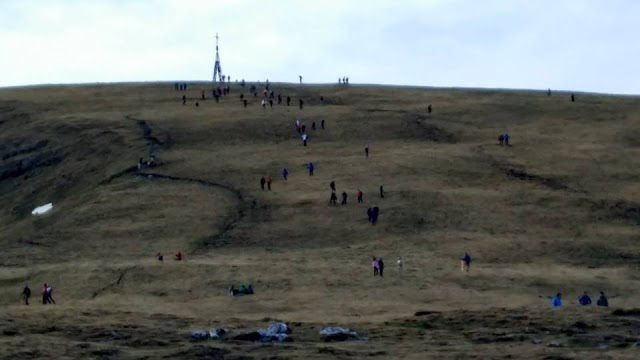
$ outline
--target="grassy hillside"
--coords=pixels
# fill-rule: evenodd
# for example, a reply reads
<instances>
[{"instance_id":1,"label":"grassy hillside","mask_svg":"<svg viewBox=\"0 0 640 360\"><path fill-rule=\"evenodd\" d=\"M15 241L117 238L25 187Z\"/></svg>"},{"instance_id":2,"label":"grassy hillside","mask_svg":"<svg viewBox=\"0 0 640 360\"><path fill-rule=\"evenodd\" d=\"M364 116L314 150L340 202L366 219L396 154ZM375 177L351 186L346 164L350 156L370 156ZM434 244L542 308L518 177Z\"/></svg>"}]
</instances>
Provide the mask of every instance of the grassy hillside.
<instances>
[{"instance_id":1,"label":"grassy hillside","mask_svg":"<svg viewBox=\"0 0 640 360\"><path fill-rule=\"evenodd\" d=\"M0 289L0 355L10 358L35 357L193 358L198 356L308 358L340 357L415 358L474 355L481 357L635 357L639 351L631 346L640 339L640 317L613 315L612 310L639 306L640 222L640 98L578 94L575 103L564 93L384 87L271 85L275 92L292 98L292 105L260 106L260 99L235 83L219 102L198 99L208 84L190 84L185 106L171 83L0 88ZM189 331L220 326L239 332L265 326L273 318L293 323L295 343L267 345L233 341L190 343ZM317 332L325 325L347 326L370 337L371 341L323 344ZM586 289L595 301L600 290L607 292L613 309L580 308L575 300ZM230 284L252 283L257 293L253 297L228 297ZM53 284L56 306L38 305L40 288L44 282ZM349 195L348 205L329 205L330 181ZM371 256L385 258L385 278L372 277ZM304 148L293 124L297 118L306 124L310 142ZM155 154L161 166L137 170L137 159ZM20 291L27 282L35 293L30 307L20 304ZM474 257L470 273L461 273L459 260L466 250ZM380 206L379 224L370 226L365 213L369 206ZM565 295L565 308L551 310L549 301L557 291ZM53 201L53 211L34 218L32 208ZM273 191L260 191L260 176L273 177ZM506 131L511 135L511 146L498 146L497 135ZM580 319L594 328L567 331ZM395 259L404 259L404 276L395 273ZM186 255L181 263L170 259L177 250ZM357 189L364 191L364 204L356 204ZM310 161L317 166L313 177L305 168ZM285 166L290 172L287 182L279 175ZM249 99L246 109L238 99L241 93ZM560 349L547 347L552 340L562 342ZM165 253L164 263L154 259L157 252ZM414 317L419 310L433 313ZM384 199L377 192L384 185Z\"/></svg>"}]
</instances>

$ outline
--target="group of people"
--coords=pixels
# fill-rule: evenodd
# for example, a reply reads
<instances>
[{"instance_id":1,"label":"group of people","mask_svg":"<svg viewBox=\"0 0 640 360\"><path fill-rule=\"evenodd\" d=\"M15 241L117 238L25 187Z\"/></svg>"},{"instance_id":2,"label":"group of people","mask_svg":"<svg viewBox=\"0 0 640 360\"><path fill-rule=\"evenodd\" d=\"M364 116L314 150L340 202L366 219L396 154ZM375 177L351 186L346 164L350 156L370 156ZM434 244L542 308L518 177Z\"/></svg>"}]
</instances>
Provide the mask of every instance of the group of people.
<instances>
[{"instance_id":1,"label":"group of people","mask_svg":"<svg viewBox=\"0 0 640 360\"><path fill-rule=\"evenodd\" d=\"M42 289L42 304L56 304L52 296L52 292L53 290L52 286L45 283ZM25 305L29 305L29 299L31 295L31 290L26 283L22 293L23 300Z\"/></svg>"},{"instance_id":2,"label":"group of people","mask_svg":"<svg viewBox=\"0 0 640 360\"><path fill-rule=\"evenodd\" d=\"M231 296L246 295L250 295L254 294L254 291L252 285L250 284L247 286L243 284L241 285L240 285L239 289L236 289L234 285L231 286L229 290L229 295Z\"/></svg>"},{"instance_id":3,"label":"group of people","mask_svg":"<svg viewBox=\"0 0 640 360\"><path fill-rule=\"evenodd\" d=\"M346 77L338 78L338 81L339 85L348 85L349 83L349 78L345 76Z\"/></svg>"},{"instance_id":4,"label":"group of people","mask_svg":"<svg viewBox=\"0 0 640 360\"><path fill-rule=\"evenodd\" d=\"M509 146L509 143L510 137L508 133L503 133L505 134L500 134L498 137L499 145L504 145Z\"/></svg>"},{"instance_id":5,"label":"group of people","mask_svg":"<svg viewBox=\"0 0 640 360\"><path fill-rule=\"evenodd\" d=\"M152 155L149 160L144 160L144 158L140 158L137 165L137 169L139 170L144 167L153 167L157 166L157 164L155 156Z\"/></svg>"},{"instance_id":6,"label":"group of people","mask_svg":"<svg viewBox=\"0 0 640 360\"><path fill-rule=\"evenodd\" d=\"M373 273L375 277L376 276L384 277L384 268L385 266L382 257L378 258L377 259L374 255L372 258ZM403 262L402 257L398 257L397 261L396 262L396 268L398 275L402 276L403 272Z\"/></svg>"},{"instance_id":7,"label":"group of people","mask_svg":"<svg viewBox=\"0 0 640 360\"><path fill-rule=\"evenodd\" d=\"M179 261L183 260L183 256L181 252L179 250L178 252L174 254L174 260ZM164 257L162 253L158 252L156 255L157 260L159 261L163 261L164 259Z\"/></svg>"},{"instance_id":8,"label":"group of people","mask_svg":"<svg viewBox=\"0 0 640 360\"><path fill-rule=\"evenodd\" d=\"M586 290L581 294L578 299L578 303L582 306L588 306L592 304L592 301ZM609 303L607 298L603 291L600 291L600 296L597 301L597 306L608 307ZM562 307L563 305L562 297L561 293L557 293L555 297L552 299L551 304L552 307Z\"/></svg>"},{"instance_id":9,"label":"group of people","mask_svg":"<svg viewBox=\"0 0 640 360\"><path fill-rule=\"evenodd\" d=\"M176 82L175 84L174 82L174 89L177 91L183 91L187 90L187 83L180 83Z\"/></svg>"}]
</instances>

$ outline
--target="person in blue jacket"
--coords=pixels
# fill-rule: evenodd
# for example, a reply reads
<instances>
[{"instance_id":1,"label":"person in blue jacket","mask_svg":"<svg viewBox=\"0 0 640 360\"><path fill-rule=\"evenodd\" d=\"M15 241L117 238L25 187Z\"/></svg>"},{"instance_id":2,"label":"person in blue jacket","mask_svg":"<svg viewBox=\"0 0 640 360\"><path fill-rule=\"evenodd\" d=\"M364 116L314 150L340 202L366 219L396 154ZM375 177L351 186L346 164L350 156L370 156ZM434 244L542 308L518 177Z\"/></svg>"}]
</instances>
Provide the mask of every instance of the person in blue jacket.
<instances>
[{"instance_id":1,"label":"person in blue jacket","mask_svg":"<svg viewBox=\"0 0 640 360\"><path fill-rule=\"evenodd\" d=\"M551 304L552 307L562 307L563 305L561 297L561 293L557 293L556 297L552 299Z\"/></svg>"},{"instance_id":2,"label":"person in blue jacket","mask_svg":"<svg viewBox=\"0 0 640 360\"><path fill-rule=\"evenodd\" d=\"M287 180L288 171L285 167L282 172L282 173L284 180Z\"/></svg>"},{"instance_id":3,"label":"person in blue jacket","mask_svg":"<svg viewBox=\"0 0 640 360\"><path fill-rule=\"evenodd\" d=\"M309 173L310 176L313 176L314 169L314 165L311 161L308 165Z\"/></svg>"},{"instance_id":4,"label":"person in blue jacket","mask_svg":"<svg viewBox=\"0 0 640 360\"><path fill-rule=\"evenodd\" d=\"M586 291L579 297L579 299L578 300L581 306L587 306L591 304L592 302L591 298L588 295Z\"/></svg>"}]
</instances>

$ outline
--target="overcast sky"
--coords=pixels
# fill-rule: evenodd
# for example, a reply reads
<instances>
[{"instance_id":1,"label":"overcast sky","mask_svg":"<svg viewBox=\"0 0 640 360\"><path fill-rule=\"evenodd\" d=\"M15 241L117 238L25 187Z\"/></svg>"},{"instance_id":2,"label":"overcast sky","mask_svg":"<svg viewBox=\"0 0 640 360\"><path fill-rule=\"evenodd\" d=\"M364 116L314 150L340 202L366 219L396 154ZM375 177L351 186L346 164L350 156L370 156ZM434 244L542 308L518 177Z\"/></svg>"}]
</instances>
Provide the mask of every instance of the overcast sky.
<instances>
[{"instance_id":1,"label":"overcast sky","mask_svg":"<svg viewBox=\"0 0 640 360\"><path fill-rule=\"evenodd\" d=\"M222 71L234 80L239 79L296 82L301 74L306 82L336 82L339 76L349 76L350 82L434 86L553 89L632 94L640 94L640 1L634 0L349 0L252 1L248 0L95 0L0 0L0 86L29 84L175 80L211 80L215 53L215 32L219 33Z\"/></svg>"}]
</instances>

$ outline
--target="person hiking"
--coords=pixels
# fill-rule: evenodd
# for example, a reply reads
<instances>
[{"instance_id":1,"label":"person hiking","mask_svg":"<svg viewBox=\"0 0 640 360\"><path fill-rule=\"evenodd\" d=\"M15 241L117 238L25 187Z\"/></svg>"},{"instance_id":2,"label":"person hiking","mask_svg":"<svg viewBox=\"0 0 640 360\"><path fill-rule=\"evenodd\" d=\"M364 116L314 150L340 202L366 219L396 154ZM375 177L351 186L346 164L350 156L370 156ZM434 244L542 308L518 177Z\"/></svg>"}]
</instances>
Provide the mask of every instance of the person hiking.
<instances>
[{"instance_id":1,"label":"person hiking","mask_svg":"<svg viewBox=\"0 0 640 360\"><path fill-rule=\"evenodd\" d=\"M245 99L243 100L244 108L248 107L247 106L247 100Z\"/></svg>"},{"instance_id":2,"label":"person hiking","mask_svg":"<svg viewBox=\"0 0 640 360\"><path fill-rule=\"evenodd\" d=\"M432 107L430 103L427 109L429 114L432 112Z\"/></svg>"},{"instance_id":3,"label":"person hiking","mask_svg":"<svg viewBox=\"0 0 640 360\"><path fill-rule=\"evenodd\" d=\"M47 291L48 285L46 283L43 285L42 292L42 303L46 305L48 300Z\"/></svg>"},{"instance_id":4,"label":"person hiking","mask_svg":"<svg viewBox=\"0 0 640 360\"><path fill-rule=\"evenodd\" d=\"M302 133L304 133L302 134L306 133L306 125L304 124L302 124L300 128Z\"/></svg>"},{"instance_id":5,"label":"person hiking","mask_svg":"<svg viewBox=\"0 0 640 360\"><path fill-rule=\"evenodd\" d=\"M287 100L287 106L290 106L291 99L290 96L287 96L286 102Z\"/></svg>"},{"instance_id":6,"label":"person hiking","mask_svg":"<svg viewBox=\"0 0 640 360\"><path fill-rule=\"evenodd\" d=\"M583 295L580 296L578 300L579 304L583 306L587 306L591 304L592 302L591 298L588 295L586 291L584 291Z\"/></svg>"},{"instance_id":7,"label":"person hiking","mask_svg":"<svg viewBox=\"0 0 640 360\"><path fill-rule=\"evenodd\" d=\"M282 175L285 181L286 179L287 181L288 171L285 167L282 172Z\"/></svg>"},{"instance_id":8,"label":"person hiking","mask_svg":"<svg viewBox=\"0 0 640 360\"><path fill-rule=\"evenodd\" d=\"M300 74L299 77L300 84L302 84L302 77Z\"/></svg>"},{"instance_id":9,"label":"person hiking","mask_svg":"<svg viewBox=\"0 0 640 360\"><path fill-rule=\"evenodd\" d=\"M336 205L337 200L337 196L335 192L336 191L332 191L330 198L330 204Z\"/></svg>"},{"instance_id":10,"label":"person hiking","mask_svg":"<svg viewBox=\"0 0 640 360\"><path fill-rule=\"evenodd\" d=\"M302 99L299 99L299 108L302 109L303 109L303 105L304 103Z\"/></svg>"},{"instance_id":11,"label":"person hiking","mask_svg":"<svg viewBox=\"0 0 640 360\"><path fill-rule=\"evenodd\" d=\"M375 225L378 221L379 209L377 206L373 208L372 213L372 225Z\"/></svg>"},{"instance_id":12,"label":"person hiking","mask_svg":"<svg viewBox=\"0 0 640 360\"><path fill-rule=\"evenodd\" d=\"M199 107L199 104L196 100L195 105L197 107Z\"/></svg>"},{"instance_id":13,"label":"person hiking","mask_svg":"<svg viewBox=\"0 0 640 360\"><path fill-rule=\"evenodd\" d=\"M341 204L344 205L348 204L347 203L347 196L348 196L346 192L344 192L340 195L342 195L342 200Z\"/></svg>"},{"instance_id":14,"label":"person hiking","mask_svg":"<svg viewBox=\"0 0 640 360\"><path fill-rule=\"evenodd\" d=\"M45 286L43 290L44 291L44 295L43 304L45 303L50 304L54 304L56 303L54 299L53 301L53 286L45 284Z\"/></svg>"},{"instance_id":15,"label":"person hiking","mask_svg":"<svg viewBox=\"0 0 640 360\"><path fill-rule=\"evenodd\" d=\"M396 264L397 271L399 276L402 276L403 272L403 262L401 257L398 257Z\"/></svg>"},{"instance_id":16,"label":"person hiking","mask_svg":"<svg viewBox=\"0 0 640 360\"><path fill-rule=\"evenodd\" d=\"M278 104L279 106L282 102L282 97L279 93L278 95Z\"/></svg>"},{"instance_id":17,"label":"person hiking","mask_svg":"<svg viewBox=\"0 0 640 360\"><path fill-rule=\"evenodd\" d=\"M503 145L504 141L504 135L502 134L500 134L498 138L499 144L499 145Z\"/></svg>"},{"instance_id":18,"label":"person hiking","mask_svg":"<svg viewBox=\"0 0 640 360\"><path fill-rule=\"evenodd\" d=\"M269 101L270 108L273 108L273 101L271 98Z\"/></svg>"},{"instance_id":19,"label":"person hiking","mask_svg":"<svg viewBox=\"0 0 640 360\"><path fill-rule=\"evenodd\" d=\"M23 300L25 304L25 305L29 305L29 302L28 302L31 295L31 291L27 284L26 283L22 293Z\"/></svg>"},{"instance_id":20,"label":"person hiking","mask_svg":"<svg viewBox=\"0 0 640 360\"><path fill-rule=\"evenodd\" d=\"M158 261L162 261L161 262L163 261L163 257L162 253L158 252L156 256Z\"/></svg>"},{"instance_id":21,"label":"person hiking","mask_svg":"<svg viewBox=\"0 0 640 360\"><path fill-rule=\"evenodd\" d=\"M363 194L361 190L359 189L358 188L357 195L357 201L358 203L362 203L363 201Z\"/></svg>"},{"instance_id":22,"label":"person hiking","mask_svg":"<svg viewBox=\"0 0 640 360\"><path fill-rule=\"evenodd\" d=\"M597 306L606 307L608 307L608 300L603 291L602 292L601 290L599 299L597 301Z\"/></svg>"},{"instance_id":23,"label":"person hiking","mask_svg":"<svg viewBox=\"0 0 640 360\"><path fill-rule=\"evenodd\" d=\"M267 177L266 181L268 190L271 191L271 187L272 179L269 177Z\"/></svg>"},{"instance_id":24,"label":"person hiking","mask_svg":"<svg viewBox=\"0 0 640 360\"><path fill-rule=\"evenodd\" d=\"M368 158L369 154L369 149L368 145L366 145L364 151L365 149L365 157Z\"/></svg>"},{"instance_id":25,"label":"person hiking","mask_svg":"<svg viewBox=\"0 0 640 360\"><path fill-rule=\"evenodd\" d=\"M266 190L264 188L266 181L266 180L263 175L260 180L261 191L262 189L262 191Z\"/></svg>"},{"instance_id":26,"label":"person hiking","mask_svg":"<svg viewBox=\"0 0 640 360\"><path fill-rule=\"evenodd\" d=\"M504 142L505 146L509 146L509 143L510 137L508 133L505 133L504 136Z\"/></svg>"},{"instance_id":27,"label":"person hiking","mask_svg":"<svg viewBox=\"0 0 640 360\"><path fill-rule=\"evenodd\" d=\"M205 100L205 91L204 88L201 92L201 100Z\"/></svg>"},{"instance_id":28,"label":"person hiking","mask_svg":"<svg viewBox=\"0 0 640 360\"><path fill-rule=\"evenodd\" d=\"M310 176L313 176L314 169L314 165L311 161L308 165L309 173Z\"/></svg>"},{"instance_id":29,"label":"person hiking","mask_svg":"<svg viewBox=\"0 0 640 360\"><path fill-rule=\"evenodd\" d=\"M461 260L461 271L465 271L468 272L470 268L470 266L471 258L469 254L465 252L465 254L463 258Z\"/></svg>"},{"instance_id":30,"label":"person hiking","mask_svg":"<svg viewBox=\"0 0 640 360\"><path fill-rule=\"evenodd\" d=\"M382 258L379 258L378 263L378 269L380 277L383 277L384 266L384 262L383 262Z\"/></svg>"},{"instance_id":31,"label":"person hiking","mask_svg":"<svg viewBox=\"0 0 640 360\"><path fill-rule=\"evenodd\" d=\"M336 188L335 183L333 180L330 184L330 186L331 190L336 191Z\"/></svg>"},{"instance_id":32,"label":"person hiking","mask_svg":"<svg viewBox=\"0 0 640 360\"><path fill-rule=\"evenodd\" d=\"M555 298L552 299L551 304L552 307L561 307L563 306L561 293L557 293Z\"/></svg>"},{"instance_id":33,"label":"person hiking","mask_svg":"<svg viewBox=\"0 0 640 360\"><path fill-rule=\"evenodd\" d=\"M179 251L180 252L176 253L174 259L177 261L181 261L183 257L181 252Z\"/></svg>"},{"instance_id":34,"label":"person hiking","mask_svg":"<svg viewBox=\"0 0 640 360\"><path fill-rule=\"evenodd\" d=\"M378 274L378 261L375 256L374 258L373 256L372 264L373 266L374 276L377 276Z\"/></svg>"},{"instance_id":35,"label":"person hiking","mask_svg":"<svg viewBox=\"0 0 640 360\"><path fill-rule=\"evenodd\" d=\"M383 198L384 198L384 190L382 184L379 189L380 193L380 197Z\"/></svg>"},{"instance_id":36,"label":"person hiking","mask_svg":"<svg viewBox=\"0 0 640 360\"><path fill-rule=\"evenodd\" d=\"M312 130L316 130L316 125L315 120L313 123L312 121L312 127L311 125Z\"/></svg>"},{"instance_id":37,"label":"person hiking","mask_svg":"<svg viewBox=\"0 0 640 360\"><path fill-rule=\"evenodd\" d=\"M182 104L185 105L186 105L186 95L183 95L182 98Z\"/></svg>"},{"instance_id":38,"label":"person hiking","mask_svg":"<svg viewBox=\"0 0 640 360\"><path fill-rule=\"evenodd\" d=\"M325 129L325 121L323 118L321 121L321 128L324 129Z\"/></svg>"},{"instance_id":39,"label":"person hiking","mask_svg":"<svg viewBox=\"0 0 640 360\"><path fill-rule=\"evenodd\" d=\"M303 141L303 146L307 147L307 143L308 135L304 133L301 135L302 143Z\"/></svg>"},{"instance_id":40,"label":"person hiking","mask_svg":"<svg viewBox=\"0 0 640 360\"><path fill-rule=\"evenodd\" d=\"M368 222L372 223L372 218L373 210L370 206L367 210L368 220Z\"/></svg>"},{"instance_id":41,"label":"person hiking","mask_svg":"<svg viewBox=\"0 0 640 360\"><path fill-rule=\"evenodd\" d=\"M265 107L266 109L266 103L265 99L262 99L261 103L264 109Z\"/></svg>"},{"instance_id":42,"label":"person hiking","mask_svg":"<svg viewBox=\"0 0 640 360\"><path fill-rule=\"evenodd\" d=\"M574 102L575 102L575 96L573 93L571 96L571 101Z\"/></svg>"},{"instance_id":43,"label":"person hiking","mask_svg":"<svg viewBox=\"0 0 640 360\"><path fill-rule=\"evenodd\" d=\"M547 92L547 96L551 96L551 92L550 87Z\"/></svg>"}]
</instances>

